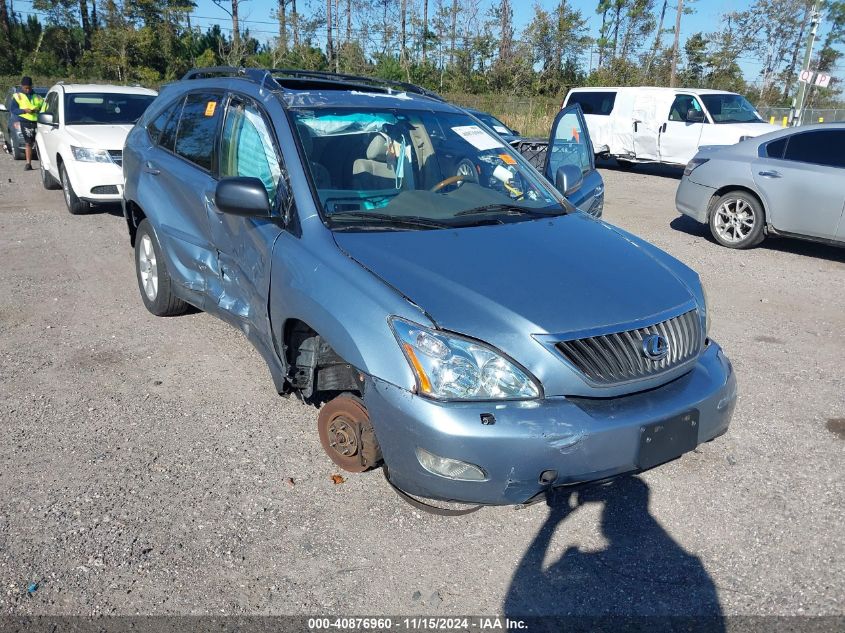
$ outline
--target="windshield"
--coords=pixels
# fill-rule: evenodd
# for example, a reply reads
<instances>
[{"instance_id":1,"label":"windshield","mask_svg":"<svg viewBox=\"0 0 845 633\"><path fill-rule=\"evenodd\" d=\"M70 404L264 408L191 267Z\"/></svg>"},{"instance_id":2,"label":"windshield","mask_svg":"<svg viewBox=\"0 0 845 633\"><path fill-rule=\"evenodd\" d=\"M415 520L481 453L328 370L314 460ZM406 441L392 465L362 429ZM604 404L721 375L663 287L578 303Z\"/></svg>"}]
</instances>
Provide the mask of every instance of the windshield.
<instances>
[{"instance_id":1,"label":"windshield","mask_svg":"<svg viewBox=\"0 0 845 633\"><path fill-rule=\"evenodd\" d=\"M350 108L295 109L291 111L325 218L333 229L400 230L443 228L488 223L504 223L566 213L561 199L528 163L499 138L486 131L465 113L412 110L355 110Z\"/></svg>"},{"instance_id":2,"label":"windshield","mask_svg":"<svg viewBox=\"0 0 845 633\"><path fill-rule=\"evenodd\" d=\"M700 96L715 123L734 123L763 122L762 118L753 106L742 95L732 94L706 94Z\"/></svg>"},{"instance_id":3,"label":"windshield","mask_svg":"<svg viewBox=\"0 0 845 633\"><path fill-rule=\"evenodd\" d=\"M474 115L481 121L499 134L508 135L515 135L514 131L509 128L501 121L492 115L480 112L475 112Z\"/></svg>"},{"instance_id":4,"label":"windshield","mask_svg":"<svg viewBox=\"0 0 845 633\"><path fill-rule=\"evenodd\" d=\"M65 96L65 121L66 125L83 124L134 124L144 112L149 105L155 99L155 95L135 94L103 93L72 93Z\"/></svg>"}]
</instances>

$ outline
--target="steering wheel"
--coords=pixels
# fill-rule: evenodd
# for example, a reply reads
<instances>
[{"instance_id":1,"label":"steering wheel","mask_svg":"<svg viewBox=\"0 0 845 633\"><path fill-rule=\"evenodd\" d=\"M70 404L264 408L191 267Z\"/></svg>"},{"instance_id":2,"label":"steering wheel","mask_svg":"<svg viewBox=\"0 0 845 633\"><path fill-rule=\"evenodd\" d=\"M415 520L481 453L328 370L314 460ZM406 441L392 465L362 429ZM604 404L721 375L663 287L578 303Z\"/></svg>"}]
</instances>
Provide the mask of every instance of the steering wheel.
<instances>
[{"instance_id":1,"label":"steering wheel","mask_svg":"<svg viewBox=\"0 0 845 633\"><path fill-rule=\"evenodd\" d=\"M473 179L471 175L457 175L446 178L435 185L429 190L432 192L436 192L445 187L460 182L468 181L472 181Z\"/></svg>"}]
</instances>

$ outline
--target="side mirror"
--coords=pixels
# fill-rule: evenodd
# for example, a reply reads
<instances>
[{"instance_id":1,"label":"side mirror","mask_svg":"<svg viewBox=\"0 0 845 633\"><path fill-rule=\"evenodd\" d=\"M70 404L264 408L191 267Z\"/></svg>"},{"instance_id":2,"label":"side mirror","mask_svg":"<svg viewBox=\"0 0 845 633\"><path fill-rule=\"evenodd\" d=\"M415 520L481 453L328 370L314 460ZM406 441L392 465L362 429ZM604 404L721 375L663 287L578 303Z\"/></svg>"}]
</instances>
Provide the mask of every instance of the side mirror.
<instances>
[{"instance_id":1,"label":"side mirror","mask_svg":"<svg viewBox=\"0 0 845 633\"><path fill-rule=\"evenodd\" d=\"M222 212L234 215L250 217L271 217L271 209L268 195L263 183L260 179L252 177L232 177L223 179L217 184L215 196L216 207Z\"/></svg>"},{"instance_id":2,"label":"side mirror","mask_svg":"<svg viewBox=\"0 0 845 633\"><path fill-rule=\"evenodd\" d=\"M687 111L686 118L686 122L696 123L700 123L705 121L705 116L703 111L697 110L692 108Z\"/></svg>"},{"instance_id":3,"label":"side mirror","mask_svg":"<svg viewBox=\"0 0 845 633\"><path fill-rule=\"evenodd\" d=\"M0 112L4 112L8 111L6 106L5 105L5 104L0 103Z\"/></svg>"},{"instance_id":4,"label":"side mirror","mask_svg":"<svg viewBox=\"0 0 845 633\"><path fill-rule=\"evenodd\" d=\"M521 135L519 131L514 129L511 129L512 134L515 136L519 136Z\"/></svg>"},{"instance_id":5,"label":"side mirror","mask_svg":"<svg viewBox=\"0 0 845 633\"><path fill-rule=\"evenodd\" d=\"M578 189L581 185L583 181L583 175L580 168L571 164L564 164L558 168L555 177L555 186L565 197Z\"/></svg>"},{"instance_id":6,"label":"side mirror","mask_svg":"<svg viewBox=\"0 0 845 633\"><path fill-rule=\"evenodd\" d=\"M41 112L43 113L39 113L37 119L38 123L50 126L55 126L54 118L53 114L47 113Z\"/></svg>"}]
</instances>

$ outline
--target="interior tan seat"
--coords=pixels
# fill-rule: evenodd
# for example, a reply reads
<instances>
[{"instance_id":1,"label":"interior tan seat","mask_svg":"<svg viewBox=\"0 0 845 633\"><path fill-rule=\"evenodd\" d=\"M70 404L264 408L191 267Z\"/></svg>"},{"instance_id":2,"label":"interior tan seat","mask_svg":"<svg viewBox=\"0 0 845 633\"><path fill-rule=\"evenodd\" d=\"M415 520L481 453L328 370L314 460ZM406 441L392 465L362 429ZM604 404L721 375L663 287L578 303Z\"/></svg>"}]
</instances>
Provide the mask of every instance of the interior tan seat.
<instances>
[{"instance_id":1,"label":"interior tan seat","mask_svg":"<svg viewBox=\"0 0 845 633\"><path fill-rule=\"evenodd\" d=\"M367 148L366 159L356 159L353 164L353 179L357 188L364 189L381 189L396 188L396 177L395 170L387 164L388 140L379 133L372 140Z\"/></svg>"}]
</instances>

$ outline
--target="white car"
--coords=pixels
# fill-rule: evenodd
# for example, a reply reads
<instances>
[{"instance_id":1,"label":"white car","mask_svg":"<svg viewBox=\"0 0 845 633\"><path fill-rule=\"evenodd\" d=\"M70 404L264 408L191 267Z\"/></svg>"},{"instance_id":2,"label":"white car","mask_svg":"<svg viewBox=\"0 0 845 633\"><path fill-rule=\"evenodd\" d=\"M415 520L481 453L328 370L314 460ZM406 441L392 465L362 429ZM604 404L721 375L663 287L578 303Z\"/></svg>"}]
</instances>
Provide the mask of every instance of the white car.
<instances>
[{"instance_id":1,"label":"white car","mask_svg":"<svg viewBox=\"0 0 845 633\"><path fill-rule=\"evenodd\" d=\"M126 137L138 119L157 95L155 91L141 87L71 84L60 83L53 86L46 95L44 108L39 115L36 139L42 182L46 189L62 188L68 209L73 214L85 213L91 203L120 202L123 191L122 152Z\"/></svg>"},{"instance_id":2,"label":"white car","mask_svg":"<svg viewBox=\"0 0 845 633\"><path fill-rule=\"evenodd\" d=\"M582 108L596 154L614 157L622 167L629 167L636 163L656 162L674 165L686 165L702 146L732 145L744 139L758 136L781 128L765 122L753 106L742 95L724 91L700 89L643 87L597 87L571 89L562 106L578 103Z\"/></svg>"}]
</instances>

